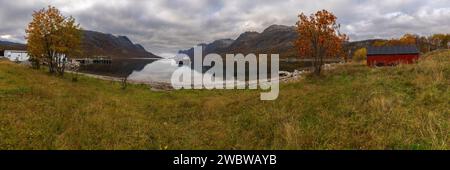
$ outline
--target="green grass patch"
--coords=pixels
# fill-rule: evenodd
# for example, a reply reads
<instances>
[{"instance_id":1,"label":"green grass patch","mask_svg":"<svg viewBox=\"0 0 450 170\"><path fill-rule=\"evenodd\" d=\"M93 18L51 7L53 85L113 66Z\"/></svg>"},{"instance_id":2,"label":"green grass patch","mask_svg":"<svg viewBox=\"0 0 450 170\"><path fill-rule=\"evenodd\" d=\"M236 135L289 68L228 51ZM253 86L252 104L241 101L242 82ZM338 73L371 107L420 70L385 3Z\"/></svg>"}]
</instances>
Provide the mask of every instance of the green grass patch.
<instances>
[{"instance_id":1,"label":"green grass patch","mask_svg":"<svg viewBox=\"0 0 450 170\"><path fill-rule=\"evenodd\" d=\"M64 77L51 76L43 70L35 70L3 60L0 61L0 149L450 149L450 143L450 51L439 51L423 56L418 64L381 68L372 68L356 64L343 65L319 77L309 76L298 82L281 85L279 98L274 101L259 101L260 90L185 90L165 92L155 92L145 85L131 85L123 91L119 82L109 82L81 76L78 82L71 82L71 74Z\"/></svg>"}]
</instances>

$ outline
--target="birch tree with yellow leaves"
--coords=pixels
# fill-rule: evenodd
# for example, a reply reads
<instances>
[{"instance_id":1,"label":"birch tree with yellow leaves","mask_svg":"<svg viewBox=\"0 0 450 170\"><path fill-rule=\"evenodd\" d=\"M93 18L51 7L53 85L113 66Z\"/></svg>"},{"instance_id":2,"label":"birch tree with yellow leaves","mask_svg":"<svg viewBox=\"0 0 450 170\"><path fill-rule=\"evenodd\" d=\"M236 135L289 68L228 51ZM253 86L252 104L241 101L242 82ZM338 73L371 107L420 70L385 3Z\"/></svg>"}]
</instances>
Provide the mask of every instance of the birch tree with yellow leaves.
<instances>
[{"instance_id":1,"label":"birch tree with yellow leaves","mask_svg":"<svg viewBox=\"0 0 450 170\"><path fill-rule=\"evenodd\" d=\"M65 70L67 58L80 55L82 52L80 46L82 36L80 27L72 16L68 17L63 16L57 8L50 6L46 9L42 9L33 13L33 20L28 24L28 28L26 30L27 48L34 66L39 67L41 63L47 65L50 73L55 74L63 75Z\"/></svg>"}]
</instances>

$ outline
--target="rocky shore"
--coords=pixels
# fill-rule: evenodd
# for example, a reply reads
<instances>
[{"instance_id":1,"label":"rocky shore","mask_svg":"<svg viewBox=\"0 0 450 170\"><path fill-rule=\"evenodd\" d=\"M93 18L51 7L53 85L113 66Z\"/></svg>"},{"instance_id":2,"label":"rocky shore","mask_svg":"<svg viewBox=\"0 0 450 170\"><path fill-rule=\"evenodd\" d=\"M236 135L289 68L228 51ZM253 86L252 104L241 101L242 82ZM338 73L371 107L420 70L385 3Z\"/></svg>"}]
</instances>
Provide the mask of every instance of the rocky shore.
<instances>
[{"instance_id":1,"label":"rocky shore","mask_svg":"<svg viewBox=\"0 0 450 170\"><path fill-rule=\"evenodd\" d=\"M294 82L300 79L306 75L312 72L312 68L308 68L310 69L299 70L295 70L292 72L285 71L281 71L279 72L280 78L280 82L284 83L293 82ZM323 66L323 71L335 69L337 65L341 65L344 63L335 63L331 64L324 64Z\"/></svg>"}]
</instances>

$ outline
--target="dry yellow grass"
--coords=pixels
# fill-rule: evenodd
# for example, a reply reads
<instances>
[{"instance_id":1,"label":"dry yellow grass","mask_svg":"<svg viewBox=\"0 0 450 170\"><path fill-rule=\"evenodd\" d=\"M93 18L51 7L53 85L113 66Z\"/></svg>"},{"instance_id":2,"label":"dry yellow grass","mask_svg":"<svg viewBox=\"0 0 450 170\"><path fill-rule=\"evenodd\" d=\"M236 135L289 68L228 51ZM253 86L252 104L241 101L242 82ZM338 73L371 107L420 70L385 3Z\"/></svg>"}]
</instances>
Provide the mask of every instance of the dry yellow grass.
<instances>
[{"instance_id":1,"label":"dry yellow grass","mask_svg":"<svg viewBox=\"0 0 450 170\"><path fill-rule=\"evenodd\" d=\"M81 77L79 82L70 82L70 75L65 78L49 76L45 72L28 68L4 61L0 61L0 149L450 149L450 143L450 62L450 51L438 51L424 56L418 64L374 69L358 64L346 65L326 73L321 77L307 77L299 82L282 85L279 98L275 101L259 101L259 91L245 90L230 91L226 90L185 90L169 92L153 92L145 85L133 85L122 91L119 83L110 82Z\"/></svg>"}]
</instances>

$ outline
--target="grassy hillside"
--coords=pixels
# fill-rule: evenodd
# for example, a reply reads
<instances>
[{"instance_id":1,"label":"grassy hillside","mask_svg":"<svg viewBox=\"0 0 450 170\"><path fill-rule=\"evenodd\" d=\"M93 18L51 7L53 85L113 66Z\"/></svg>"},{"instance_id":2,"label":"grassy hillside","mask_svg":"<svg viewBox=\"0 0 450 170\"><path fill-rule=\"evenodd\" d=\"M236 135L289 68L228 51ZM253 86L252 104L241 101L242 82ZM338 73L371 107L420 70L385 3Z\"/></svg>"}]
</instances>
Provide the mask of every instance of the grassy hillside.
<instances>
[{"instance_id":1,"label":"grassy hillside","mask_svg":"<svg viewBox=\"0 0 450 170\"><path fill-rule=\"evenodd\" d=\"M83 77L77 82L70 82L70 76L63 78L48 76L46 72L34 70L5 61L0 61L0 149L450 149L450 51L440 51L426 56L416 65L404 65L393 68L380 68L374 69L361 65L346 65L329 72L320 78L308 77L299 82L282 85L279 98L275 101L259 101L259 91L245 90L235 90L195 91L189 90L166 92L153 92L145 85L132 85L126 90L121 90L119 83L109 82Z\"/></svg>"}]
</instances>

